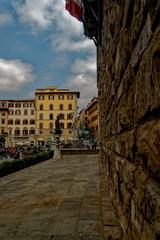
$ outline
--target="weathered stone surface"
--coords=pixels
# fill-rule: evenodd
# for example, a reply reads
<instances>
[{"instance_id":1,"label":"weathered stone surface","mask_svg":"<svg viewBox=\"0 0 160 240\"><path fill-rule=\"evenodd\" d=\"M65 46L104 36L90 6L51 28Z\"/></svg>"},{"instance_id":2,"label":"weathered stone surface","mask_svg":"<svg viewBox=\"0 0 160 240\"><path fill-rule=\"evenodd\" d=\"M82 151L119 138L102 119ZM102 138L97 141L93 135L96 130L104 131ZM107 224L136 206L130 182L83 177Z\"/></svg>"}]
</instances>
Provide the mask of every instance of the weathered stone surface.
<instances>
[{"instance_id":1,"label":"weathered stone surface","mask_svg":"<svg viewBox=\"0 0 160 240\"><path fill-rule=\"evenodd\" d=\"M103 10L102 37L98 49L98 86L100 109L100 124L101 128L100 132L101 144L101 160L103 165L105 180L116 208L123 231L123 238L128 240L154 239L158 239L160 232L160 212L159 203L160 195L158 182L160 181L160 94L160 22L159 17L160 1L151 1L147 0L137 1L125 1L117 0L115 1L103 0ZM106 201L106 207L102 209L107 212L109 207Z\"/></svg>"}]
</instances>

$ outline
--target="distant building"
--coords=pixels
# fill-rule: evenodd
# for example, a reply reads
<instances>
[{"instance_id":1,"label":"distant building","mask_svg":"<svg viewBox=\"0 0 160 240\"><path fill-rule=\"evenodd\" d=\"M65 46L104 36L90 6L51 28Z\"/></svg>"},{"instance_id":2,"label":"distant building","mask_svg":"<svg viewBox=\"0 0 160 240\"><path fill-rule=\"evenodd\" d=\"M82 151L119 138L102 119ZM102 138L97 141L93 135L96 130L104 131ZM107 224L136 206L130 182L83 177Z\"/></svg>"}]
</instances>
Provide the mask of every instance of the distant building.
<instances>
[{"instance_id":1,"label":"distant building","mask_svg":"<svg viewBox=\"0 0 160 240\"><path fill-rule=\"evenodd\" d=\"M87 111L88 121L88 127L90 130L90 137L93 138L97 138L98 140L99 136L99 111L98 98L94 97L89 103L87 106L86 113Z\"/></svg>"},{"instance_id":2,"label":"distant building","mask_svg":"<svg viewBox=\"0 0 160 240\"><path fill-rule=\"evenodd\" d=\"M55 121L57 116L59 115L60 119L60 127L62 131L61 140L63 140L72 139L73 135L73 118L74 120L76 113L77 115L77 98L79 98L80 94L79 92L71 91L68 89L59 89L55 86L51 86L53 87L48 87L44 89L36 89L35 93L36 111L36 140L38 144L38 145L42 145L49 140L54 137Z\"/></svg>"},{"instance_id":3,"label":"distant building","mask_svg":"<svg viewBox=\"0 0 160 240\"><path fill-rule=\"evenodd\" d=\"M81 94L78 92L71 91L67 89L59 89L56 87L49 87L45 89L35 89L35 99L4 100L0 100L0 138L1 140L5 139L5 146L11 146L33 145L37 146L47 144L50 140L54 138L55 121L58 114L60 118L60 127L62 131L61 140L72 139L73 135L73 123L75 120L77 112L77 99Z\"/></svg>"}]
</instances>

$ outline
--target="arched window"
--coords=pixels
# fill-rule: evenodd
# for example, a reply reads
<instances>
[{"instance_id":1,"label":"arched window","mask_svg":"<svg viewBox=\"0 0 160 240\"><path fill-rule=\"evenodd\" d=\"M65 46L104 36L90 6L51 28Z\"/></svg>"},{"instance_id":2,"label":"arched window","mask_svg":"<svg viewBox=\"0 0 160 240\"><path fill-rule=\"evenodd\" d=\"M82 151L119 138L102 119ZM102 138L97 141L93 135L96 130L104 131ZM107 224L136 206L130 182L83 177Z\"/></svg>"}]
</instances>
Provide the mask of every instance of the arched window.
<instances>
[{"instance_id":1,"label":"arched window","mask_svg":"<svg viewBox=\"0 0 160 240\"><path fill-rule=\"evenodd\" d=\"M12 135L12 130L14 129L10 128L9 129L9 135Z\"/></svg>"},{"instance_id":2,"label":"arched window","mask_svg":"<svg viewBox=\"0 0 160 240\"><path fill-rule=\"evenodd\" d=\"M17 128L15 130L15 135L18 136L20 135L20 130L21 129Z\"/></svg>"},{"instance_id":3,"label":"arched window","mask_svg":"<svg viewBox=\"0 0 160 240\"><path fill-rule=\"evenodd\" d=\"M43 110L43 104L40 104L40 110Z\"/></svg>"},{"instance_id":4,"label":"arched window","mask_svg":"<svg viewBox=\"0 0 160 240\"><path fill-rule=\"evenodd\" d=\"M39 116L39 119L42 120L43 120L43 116L42 112Z\"/></svg>"},{"instance_id":5,"label":"arched window","mask_svg":"<svg viewBox=\"0 0 160 240\"><path fill-rule=\"evenodd\" d=\"M50 110L53 110L53 104L50 104Z\"/></svg>"},{"instance_id":6,"label":"arched window","mask_svg":"<svg viewBox=\"0 0 160 240\"><path fill-rule=\"evenodd\" d=\"M16 102L15 107L19 107L17 108L21 107L21 103L17 103Z\"/></svg>"},{"instance_id":7,"label":"arched window","mask_svg":"<svg viewBox=\"0 0 160 240\"><path fill-rule=\"evenodd\" d=\"M14 111L13 110L9 110L9 115L14 115Z\"/></svg>"},{"instance_id":8,"label":"arched window","mask_svg":"<svg viewBox=\"0 0 160 240\"><path fill-rule=\"evenodd\" d=\"M49 124L49 129L53 129L53 123L51 121Z\"/></svg>"},{"instance_id":9,"label":"arched window","mask_svg":"<svg viewBox=\"0 0 160 240\"><path fill-rule=\"evenodd\" d=\"M43 123L39 123L39 129L43 129Z\"/></svg>"},{"instance_id":10,"label":"arched window","mask_svg":"<svg viewBox=\"0 0 160 240\"><path fill-rule=\"evenodd\" d=\"M68 107L69 110L72 110L72 104L69 104Z\"/></svg>"},{"instance_id":11,"label":"arched window","mask_svg":"<svg viewBox=\"0 0 160 240\"><path fill-rule=\"evenodd\" d=\"M50 114L49 116L50 120L53 120L53 114Z\"/></svg>"},{"instance_id":12,"label":"arched window","mask_svg":"<svg viewBox=\"0 0 160 240\"><path fill-rule=\"evenodd\" d=\"M13 125L13 119L9 119L8 122L9 125Z\"/></svg>"},{"instance_id":13,"label":"arched window","mask_svg":"<svg viewBox=\"0 0 160 240\"><path fill-rule=\"evenodd\" d=\"M15 120L15 125L20 125L20 120L18 119Z\"/></svg>"},{"instance_id":14,"label":"arched window","mask_svg":"<svg viewBox=\"0 0 160 240\"><path fill-rule=\"evenodd\" d=\"M63 110L63 104L60 104L59 106L59 110Z\"/></svg>"},{"instance_id":15,"label":"arched window","mask_svg":"<svg viewBox=\"0 0 160 240\"><path fill-rule=\"evenodd\" d=\"M35 129L33 128L30 129L30 134L35 134Z\"/></svg>"},{"instance_id":16,"label":"arched window","mask_svg":"<svg viewBox=\"0 0 160 240\"><path fill-rule=\"evenodd\" d=\"M26 119L23 120L23 125L28 125L28 120Z\"/></svg>"},{"instance_id":17,"label":"arched window","mask_svg":"<svg viewBox=\"0 0 160 240\"><path fill-rule=\"evenodd\" d=\"M23 135L28 135L28 129L27 128L23 128L23 132L22 130Z\"/></svg>"},{"instance_id":18,"label":"arched window","mask_svg":"<svg viewBox=\"0 0 160 240\"><path fill-rule=\"evenodd\" d=\"M16 110L15 113L15 115L21 115L21 114L20 110Z\"/></svg>"}]
</instances>

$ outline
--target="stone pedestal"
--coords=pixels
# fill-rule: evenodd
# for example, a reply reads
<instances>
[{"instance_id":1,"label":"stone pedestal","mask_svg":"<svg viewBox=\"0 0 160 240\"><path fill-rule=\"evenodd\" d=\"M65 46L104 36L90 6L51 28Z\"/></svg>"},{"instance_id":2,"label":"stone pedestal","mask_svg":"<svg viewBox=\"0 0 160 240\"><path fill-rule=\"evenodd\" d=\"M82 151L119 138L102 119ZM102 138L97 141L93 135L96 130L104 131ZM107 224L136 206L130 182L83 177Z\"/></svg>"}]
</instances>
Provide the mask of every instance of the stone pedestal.
<instances>
[{"instance_id":1,"label":"stone pedestal","mask_svg":"<svg viewBox=\"0 0 160 240\"><path fill-rule=\"evenodd\" d=\"M57 141L52 143L51 148L51 150L55 151L54 152L53 159L61 159L61 150L59 148L59 140L57 140Z\"/></svg>"}]
</instances>

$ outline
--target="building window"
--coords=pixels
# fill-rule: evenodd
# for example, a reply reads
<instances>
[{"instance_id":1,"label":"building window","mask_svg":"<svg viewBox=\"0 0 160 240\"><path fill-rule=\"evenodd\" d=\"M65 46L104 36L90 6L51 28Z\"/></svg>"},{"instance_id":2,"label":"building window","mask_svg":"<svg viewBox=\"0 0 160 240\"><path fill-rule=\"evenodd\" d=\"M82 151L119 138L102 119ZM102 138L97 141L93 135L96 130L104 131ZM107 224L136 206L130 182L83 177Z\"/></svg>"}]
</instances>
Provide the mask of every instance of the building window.
<instances>
[{"instance_id":1,"label":"building window","mask_svg":"<svg viewBox=\"0 0 160 240\"><path fill-rule=\"evenodd\" d=\"M68 107L69 110L72 110L72 104L69 104Z\"/></svg>"},{"instance_id":2,"label":"building window","mask_svg":"<svg viewBox=\"0 0 160 240\"><path fill-rule=\"evenodd\" d=\"M35 120L33 119L31 119L30 122L31 125L34 125L35 124Z\"/></svg>"},{"instance_id":3,"label":"building window","mask_svg":"<svg viewBox=\"0 0 160 240\"><path fill-rule=\"evenodd\" d=\"M70 100L74 99L73 98L73 95L67 95L67 99Z\"/></svg>"},{"instance_id":4,"label":"building window","mask_svg":"<svg viewBox=\"0 0 160 240\"><path fill-rule=\"evenodd\" d=\"M63 120L65 119L65 115L61 113L60 112L59 117L62 121Z\"/></svg>"},{"instance_id":5,"label":"building window","mask_svg":"<svg viewBox=\"0 0 160 240\"><path fill-rule=\"evenodd\" d=\"M33 108L35 107L35 103L30 103L30 107Z\"/></svg>"},{"instance_id":6,"label":"building window","mask_svg":"<svg viewBox=\"0 0 160 240\"><path fill-rule=\"evenodd\" d=\"M26 110L24 110L24 115L27 115L28 113L28 111Z\"/></svg>"},{"instance_id":7,"label":"building window","mask_svg":"<svg viewBox=\"0 0 160 240\"><path fill-rule=\"evenodd\" d=\"M1 133L4 134L5 130L4 128L1 128Z\"/></svg>"},{"instance_id":8,"label":"building window","mask_svg":"<svg viewBox=\"0 0 160 240\"><path fill-rule=\"evenodd\" d=\"M35 129L33 128L30 129L30 134L35 134Z\"/></svg>"},{"instance_id":9,"label":"building window","mask_svg":"<svg viewBox=\"0 0 160 240\"><path fill-rule=\"evenodd\" d=\"M50 104L49 109L52 110L53 110L53 104Z\"/></svg>"},{"instance_id":10,"label":"building window","mask_svg":"<svg viewBox=\"0 0 160 240\"><path fill-rule=\"evenodd\" d=\"M64 95L58 95L58 99L60 100L64 100Z\"/></svg>"},{"instance_id":11,"label":"building window","mask_svg":"<svg viewBox=\"0 0 160 240\"><path fill-rule=\"evenodd\" d=\"M14 108L14 103L9 103L9 105L8 106L12 108L13 106Z\"/></svg>"},{"instance_id":12,"label":"building window","mask_svg":"<svg viewBox=\"0 0 160 240\"><path fill-rule=\"evenodd\" d=\"M71 132L73 131L69 130L69 134L73 133Z\"/></svg>"},{"instance_id":13,"label":"building window","mask_svg":"<svg viewBox=\"0 0 160 240\"><path fill-rule=\"evenodd\" d=\"M16 108L20 108L21 107L21 103L16 103L15 106Z\"/></svg>"},{"instance_id":14,"label":"building window","mask_svg":"<svg viewBox=\"0 0 160 240\"><path fill-rule=\"evenodd\" d=\"M40 95L39 98L39 100L44 100L44 96L42 95Z\"/></svg>"},{"instance_id":15,"label":"building window","mask_svg":"<svg viewBox=\"0 0 160 240\"><path fill-rule=\"evenodd\" d=\"M63 110L63 104L60 104L59 106L59 110Z\"/></svg>"},{"instance_id":16,"label":"building window","mask_svg":"<svg viewBox=\"0 0 160 240\"><path fill-rule=\"evenodd\" d=\"M70 129L72 128L72 123L70 122L68 123L67 124L67 128Z\"/></svg>"},{"instance_id":17,"label":"building window","mask_svg":"<svg viewBox=\"0 0 160 240\"><path fill-rule=\"evenodd\" d=\"M42 112L39 116L39 119L42 120L43 120L43 116Z\"/></svg>"},{"instance_id":18,"label":"building window","mask_svg":"<svg viewBox=\"0 0 160 240\"><path fill-rule=\"evenodd\" d=\"M28 120L26 119L23 120L23 125L28 125Z\"/></svg>"},{"instance_id":19,"label":"building window","mask_svg":"<svg viewBox=\"0 0 160 240\"><path fill-rule=\"evenodd\" d=\"M13 110L9 110L9 115L14 115L14 111Z\"/></svg>"},{"instance_id":20,"label":"building window","mask_svg":"<svg viewBox=\"0 0 160 240\"><path fill-rule=\"evenodd\" d=\"M20 125L20 120L18 119L15 120L15 125Z\"/></svg>"},{"instance_id":21,"label":"building window","mask_svg":"<svg viewBox=\"0 0 160 240\"><path fill-rule=\"evenodd\" d=\"M43 134L43 131L39 131L39 134Z\"/></svg>"},{"instance_id":22,"label":"building window","mask_svg":"<svg viewBox=\"0 0 160 240\"><path fill-rule=\"evenodd\" d=\"M5 116L5 113L2 113L2 116Z\"/></svg>"},{"instance_id":23,"label":"building window","mask_svg":"<svg viewBox=\"0 0 160 240\"><path fill-rule=\"evenodd\" d=\"M34 115L34 110L31 110L31 115Z\"/></svg>"},{"instance_id":24,"label":"building window","mask_svg":"<svg viewBox=\"0 0 160 240\"><path fill-rule=\"evenodd\" d=\"M26 128L24 128L22 132L23 134L24 135L28 135L28 129Z\"/></svg>"},{"instance_id":25,"label":"building window","mask_svg":"<svg viewBox=\"0 0 160 240\"><path fill-rule=\"evenodd\" d=\"M48 98L49 100L53 100L54 99L54 95L49 95Z\"/></svg>"},{"instance_id":26,"label":"building window","mask_svg":"<svg viewBox=\"0 0 160 240\"><path fill-rule=\"evenodd\" d=\"M64 123L60 123L60 128L64 129Z\"/></svg>"},{"instance_id":27,"label":"building window","mask_svg":"<svg viewBox=\"0 0 160 240\"><path fill-rule=\"evenodd\" d=\"M43 123L39 123L39 129L43 129Z\"/></svg>"},{"instance_id":28,"label":"building window","mask_svg":"<svg viewBox=\"0 0 160 240\"><path fill-rule=\"evenodd\" d=\"M53 122L49 123L49 129L53 129L53 123L51 123Z\"/></svg>"},{"instance_id":29,"label":"building window","mask_svg":"<svg viewBox=\"0 0 160 240\"><path fill-rule=\"evenodd\" d=\"M70 112L68 115L67 113L67 119L70 120L74 117L73 116Z\"/></svg>"},{"instance_id":30,"label":"building window","mask_svg":"<svg viewBox=\"0 0 160 240\"><path fill-rule=\"evenodd\" d=\"M12 135L12 128L9 128L9 135Z\"/></svg>"},{"instance_id":31,"label":"building window","mask_svg":"<svg viewBox=\"0 0 160 240\"><path fill-rule=\"evenodd\" d=\"M53 114L50 114L49 117L50 120L53 120Z\"/></svg>"},{"instance_id":32,"label":"building window","mask_svg":"<svg viewBox=\"0 0 160 240\"><path fill-rule=\"evenodd\" d=\"M5 124L5 119L2 119L2 124Z\"/></svg>"},{"instance_id":33,"label":"building window","mask_svg":"<svg viewBox=\"0 0 160 240\"><path fill-rule=\"evenodd\" d=\"M21 115L21 114L20 110L16 110L15 113L15 115Z\"/></svg>"},{"instance_id":34,"label":"building window","mask_svg":"<svg viewBox=\"0 0 160 240\"><path fill-rule=\"evenodd\" d=\"M9 125L13 125L13 120L11 119L9 119L8 122Z\"/></svg>"},{"instance_id":35,"label":"building window","mask_svg":"<svg viewBox=\"0 0 160 240\"><path fill-rule=\"evenodd\" d=\"M18 136L20 135L20 130L21 129L17 128L15 130L15 135Z\"/></svg>"},{"instance_id":36,"label":"building window","mask_svg":"<svg viewBox=\"0 0 160 240\"><path fill-rule=\"evenodd\" d=\"M27 103L23 103L23 107L25 108L28 108L29 106L29 104Z\"/></svg>"},{"instance_id":37,"label":"building window","mask_svg":"<svg viewBox=\"0 0 160 240\"><path fill-rule=\"evenodd\" d=\"M43 110L43 104L40 104L40 110Z\"/></svg>"}]
</instances>

